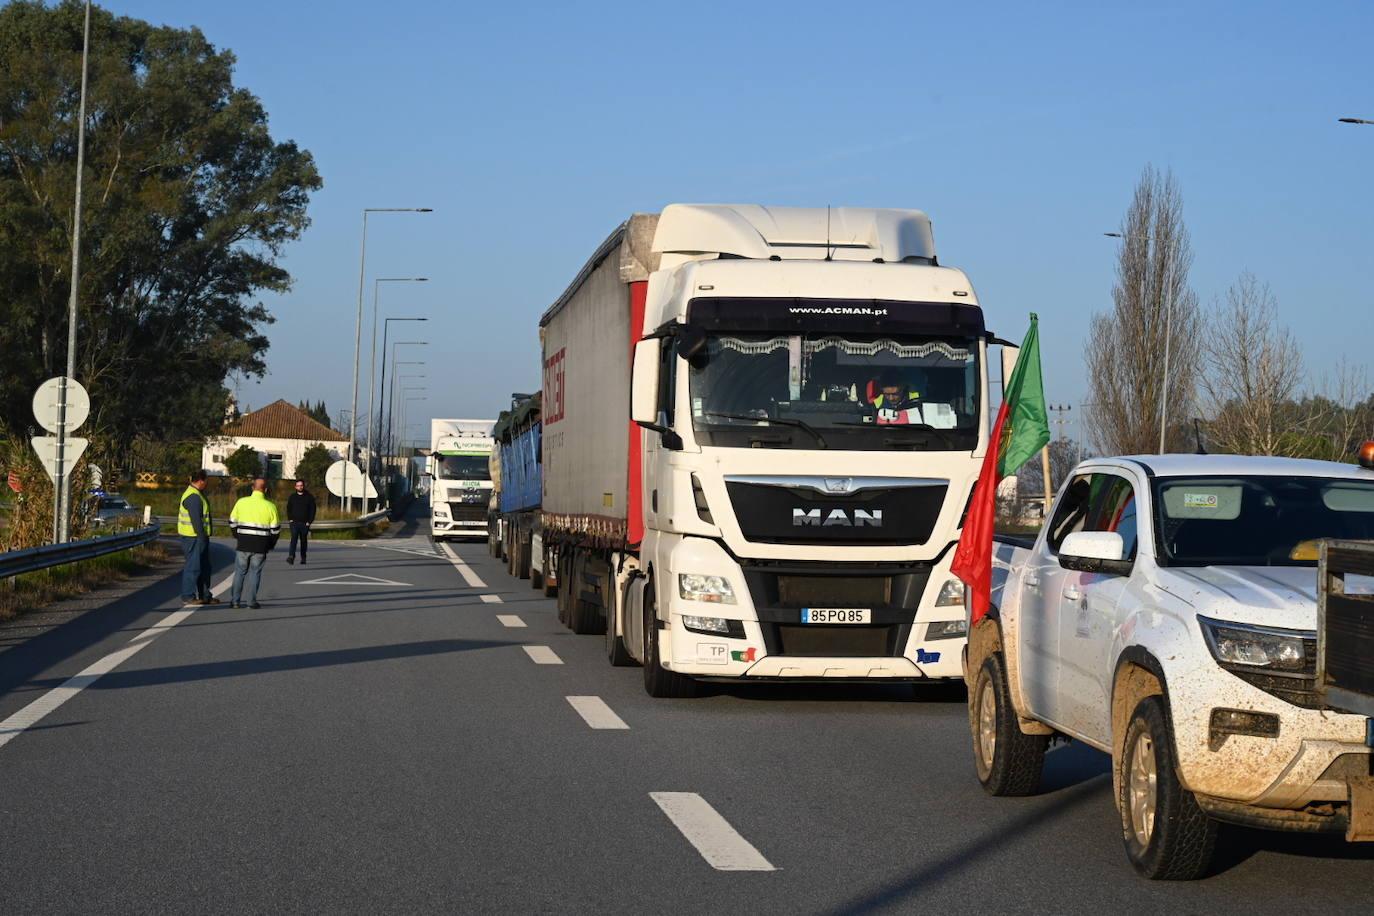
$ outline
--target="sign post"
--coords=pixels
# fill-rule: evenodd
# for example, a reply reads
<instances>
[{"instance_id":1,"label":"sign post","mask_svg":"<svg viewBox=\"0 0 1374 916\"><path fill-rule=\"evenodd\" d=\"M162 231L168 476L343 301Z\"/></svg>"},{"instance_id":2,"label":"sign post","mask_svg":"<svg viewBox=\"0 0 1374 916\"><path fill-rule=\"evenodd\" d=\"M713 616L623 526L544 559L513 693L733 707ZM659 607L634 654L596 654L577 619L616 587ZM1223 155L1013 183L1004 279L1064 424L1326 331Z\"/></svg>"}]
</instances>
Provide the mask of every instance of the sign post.
<instances>
[{"instance_id":1,"label":"sign post","mask_svg":"<svg viewBox=\"0 0 1374 916\"><path fill-rule=\"evenodd\" d=\"M90 411L90 398L83 386L65 375L47 379L36 391L33 400L33 412L38 425L56 435L33 438L32 445L54 483L54 543L65 543L69 537L70 493L70 474L88 444L87 440L69 435L87 421Z\"/></svg>"}]
</instances>

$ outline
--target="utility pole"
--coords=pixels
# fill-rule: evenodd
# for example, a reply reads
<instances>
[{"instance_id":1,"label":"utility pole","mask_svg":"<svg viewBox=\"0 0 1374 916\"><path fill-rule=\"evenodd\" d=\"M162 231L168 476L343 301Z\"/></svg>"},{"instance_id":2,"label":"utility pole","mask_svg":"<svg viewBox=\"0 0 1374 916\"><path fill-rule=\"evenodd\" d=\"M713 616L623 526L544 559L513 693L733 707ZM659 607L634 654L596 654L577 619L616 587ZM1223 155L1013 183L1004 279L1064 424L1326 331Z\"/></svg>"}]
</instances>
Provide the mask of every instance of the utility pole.
<instances>
[{"instance_id":1,"label":"utility pole","mask_svg":"<svg viewBox=\"0 0 1374 916\"><path fill-rule=\"evenodd\" d=\"M59 383L59 396L55 454L56 458L54 481L54 543L66 543L69 539L69 522L71 499L71 475L65 467L67 442L68 386L75 373L80 273L83 174L84 170L84 144L90 37L91 1L85 4L79 113L77 127L77 154L75 184L71 279L68 313L68 342L65 374Z\"/></svg>"}]
</instances>

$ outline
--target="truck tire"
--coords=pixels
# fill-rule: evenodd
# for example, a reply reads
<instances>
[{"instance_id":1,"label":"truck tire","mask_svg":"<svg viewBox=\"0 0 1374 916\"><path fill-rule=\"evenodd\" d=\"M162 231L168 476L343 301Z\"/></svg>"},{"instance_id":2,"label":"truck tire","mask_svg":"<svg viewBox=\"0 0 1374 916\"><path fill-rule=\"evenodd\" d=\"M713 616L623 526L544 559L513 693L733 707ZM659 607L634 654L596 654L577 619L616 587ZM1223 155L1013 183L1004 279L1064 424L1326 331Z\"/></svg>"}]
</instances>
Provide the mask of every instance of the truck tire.
<instances>
[{"instance_id":1,"label":"truck tire","mask_svg":"<svg viewBox=\"0 0 1374 916\"><path fill-rule=\"evenodd\" d=\"M1038 789L1049 740L1048 736L1025 735L1020 729L1010 695L1001 653L992 653L983 663L968 694L968 706L976 772L985 791L993 797L1033 795Z\"/></svg>"},{"instance_id":2,"label":"truck tire","mask_svg":"<svg viewBox=\"0 0 1374 916\"><path fill-rule=\"evenodd\" d=\"M515 574L518 579L527 580L531 577L531 567L530 558L532 547L531 538L522 532L517 543L517 561L515 569Z\"/></svg>"},{"instance_id":3,"label":"truck tire","mask_svg":"<svg viewBox=\"0 0 1374 916\"><path fill-rule=\"evenodd\" d=\"M570 626L570 617L568 605L570 590L566 585L569 581L570 565L569 559L560 551L559 560L558 579L561 583L556 596L557 617L559 622L565 626Z\"/></svg>"},{"instance_id":4,"label":"truck tire","mask_svg":"<svg viewBox=\"0 0 1374 916\"><path fill-rule=\"evenodd\" d=\"M629 667L634 665L634 660L625 646L622 636L617 633L617 622L613 608L606 611L606 626L605 633L607 657L611 667Z\"/></svg>"},{"instance_id":5,"label":"truck tire","mask_svg":"<svg viewBox=\"0 0 1374 916\"><path fill-rule=\"evenodd\" d=\"M644 607L644 662L643 669L645 690L653 698L691 698L697 696L698 684L693 678L663 668L659 661L659 632L657 624L652 581L646 589Z\"/></svg>"},{"instance_id":6,"label":"truck tire","mask_svg":"<svg viewBox=\"0 0 1374 916\"><path fill-rule=\"evenodd\" d=\"M1118 804L1127 856L1137 871L1144 877L1157 880L1194 880L1207 874L1212 861L1218 826L1198 805L1193 794L1182 787L1178 779L1174 745L1161 696L1149 696L1139 702L1127 728L1120 759L1112 761L1117 770Z\"/></svg>"},{"instance_id":7,"label":"truck tire","mask_svg":"<svg viewBox=\"0 0 1374 916\"><path fill-rule=\"evenodd\" d=\"M530 569L530 583L532 589L539 590L543 590L544 577L542 571L534 568L531 562Z\"/></svg>"}]
</instances>

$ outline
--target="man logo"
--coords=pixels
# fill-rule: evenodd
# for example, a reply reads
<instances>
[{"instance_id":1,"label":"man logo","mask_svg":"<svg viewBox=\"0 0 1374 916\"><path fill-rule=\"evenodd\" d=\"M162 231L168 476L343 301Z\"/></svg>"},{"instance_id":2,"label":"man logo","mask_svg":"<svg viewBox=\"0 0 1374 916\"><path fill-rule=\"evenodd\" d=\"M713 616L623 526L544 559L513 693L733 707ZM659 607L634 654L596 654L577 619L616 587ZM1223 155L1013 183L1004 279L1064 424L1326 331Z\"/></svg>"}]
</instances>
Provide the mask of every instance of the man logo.
<instances>
[{"instance_id":1,"label":"man logo","mask_svg":"<svg viewBox=\"0 0 1374 916\"><path fill-rule=\"evenodd\" d=\"M883 512L879 509L870 511L857 509L852 511L852 519L846 510L837 508L832 510L822 519L822 509L807 509L793 508L792 522L794 526L808 526L829 527L833 526L856 527L883 527Z\"/></svg>"}]
</instances>

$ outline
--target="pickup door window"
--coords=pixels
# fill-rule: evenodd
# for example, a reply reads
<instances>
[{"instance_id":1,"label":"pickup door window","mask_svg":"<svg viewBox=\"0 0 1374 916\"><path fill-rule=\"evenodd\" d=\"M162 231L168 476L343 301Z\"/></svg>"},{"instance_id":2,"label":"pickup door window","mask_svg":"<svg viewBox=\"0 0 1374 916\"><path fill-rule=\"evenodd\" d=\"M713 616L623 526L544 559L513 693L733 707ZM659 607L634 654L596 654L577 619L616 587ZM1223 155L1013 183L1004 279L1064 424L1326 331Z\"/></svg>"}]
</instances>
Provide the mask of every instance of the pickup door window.
<instances>
[{"instance_id":1,"label":"pickup door window","mask_svg":"<svg viewBox=\"0 0 1374 916\"><path fill-rule=\"evenodd\" d=\"M1109 654L1113 633L1119 625L1118 605L1127 580L1125 576L1064 570L1060 580L1058 626L1058 687L1060 724L1085 737L1106 745L1109 740L1109 693L1112 674ZM1137 500L1134 485L1126 477L1108 473L1096 473L1089 482L1089 497L1081 530L1119 533L1123 541L1123 558L1134 560L1137 548Z\"/></svg>"}]
</instances>

